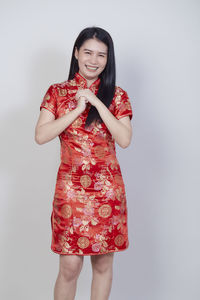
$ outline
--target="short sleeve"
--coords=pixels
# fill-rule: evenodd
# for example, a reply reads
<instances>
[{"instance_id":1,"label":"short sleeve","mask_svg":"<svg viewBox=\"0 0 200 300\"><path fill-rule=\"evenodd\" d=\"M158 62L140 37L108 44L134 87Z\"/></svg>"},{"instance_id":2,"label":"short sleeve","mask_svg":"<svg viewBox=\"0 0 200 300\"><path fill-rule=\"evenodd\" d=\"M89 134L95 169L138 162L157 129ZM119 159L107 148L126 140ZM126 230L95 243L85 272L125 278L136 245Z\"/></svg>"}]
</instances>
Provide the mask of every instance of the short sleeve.
<instances>
[{"instance_id":1,"label":"short sleeve","mask_svg":"<svg viewBox=\"0 0 200 300\"><path fill-rule=\"evenodd\" d=\"M41 104L40 107L40 111L43 107L44 108L48 110L54 114L56 117L57 105L57 101L55 92L55 88L51 85L46 92L46 94L45 94Z\"/></svg>"},{"instance_id":2,"label":"short sleeve","mask_svg":"<svg viewBox=\"0 0 200 300\"><path fill-rule=\"evenodd\" d=\"M130 121L132 118L132 108L130 100L128 96L127 92L120 88L119 88L116 95L114 103L115 103L114 107L114 114L117 119L119 119L126 116L130 116Z\"/></svg>"}]
</instances>

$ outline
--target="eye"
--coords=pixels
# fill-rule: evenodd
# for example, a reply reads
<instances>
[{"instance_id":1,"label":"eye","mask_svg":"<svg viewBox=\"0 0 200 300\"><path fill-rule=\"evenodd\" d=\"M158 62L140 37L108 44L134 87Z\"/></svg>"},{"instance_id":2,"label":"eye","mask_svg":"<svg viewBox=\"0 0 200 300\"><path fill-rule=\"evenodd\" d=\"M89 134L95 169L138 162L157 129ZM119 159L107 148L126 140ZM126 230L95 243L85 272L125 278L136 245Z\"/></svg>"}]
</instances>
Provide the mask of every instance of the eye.
<instances>
[{"instance_id":1,"label":"eye","mask_svg":"<svg viewBox=\"0 0 200 300\"><path fill-rule=\"evenodd\" d=\"M98 56L104 57L105 57L105 56L101 54Z\"/></svg>"},{"instance_id":2,"label":"eye","mask_svg":"<svg viewBox=\"0 0 200 300\"><path fill-rule=\"evenodd\" d=\"M90 52L89 51L85 51L86 54L90 54Z\"/></svg>"}]
</instances>

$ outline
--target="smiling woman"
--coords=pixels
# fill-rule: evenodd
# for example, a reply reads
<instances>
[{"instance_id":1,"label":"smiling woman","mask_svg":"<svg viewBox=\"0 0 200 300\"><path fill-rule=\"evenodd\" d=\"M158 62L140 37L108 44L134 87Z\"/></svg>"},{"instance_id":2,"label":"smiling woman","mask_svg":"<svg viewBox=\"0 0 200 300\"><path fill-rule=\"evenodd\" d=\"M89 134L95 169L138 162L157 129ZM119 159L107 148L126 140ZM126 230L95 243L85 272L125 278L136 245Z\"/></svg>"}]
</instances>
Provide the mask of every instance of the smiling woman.
<instances>
[{"instance_id":1,"label":"smiling woman","mask_svg":"<svg viewBox=\"0 0 200 300\"><path fill-rule=\"evenodd\" d=\"M98 27L88 27L81 32L75 42L73 50L68 80L60 83L52 84L47 91L40 106L40 113L35 132L35 139L38 144L43 144L59 136L61 147L61 162L58 170L51 219L52 237L51 250L60 255L60 268L54 291L55 300L74 299L77 280L83 264L84 255L90 255L93 271L93 276L91 294L91 300L102 299L108 299L112 282L113 261L114 253L127 249L129 245L128 232L126 191L119 163L116 155L115 142L124 149L131 143L132 133L131 121L132 117L132 108L127 92L120 87L115 85L115 62L113 41L108 32Z\"/></svg>"},{"instance_id":2,"label":"smiling woman","mask_svg":"<svg viewBox=\"0 0 200 300\"><path fill-rule=\"evenodd\" d=\"M106 107L109 108L115 94L115 90L116 70L115 63L114 46L113 41L109 33L103 29L98 27L91 27L90 30L87 28L81 31L76 40L73 48L70 69L68 79L69 80L74 78L76 72L79 72L81 75L81 69L84 74L88 84L87 86L88 88L91 84L97 77L101 79L97 93L97 96ZM103 122L98 110L95 106L92 106L89 112L85 123L85 127L89 126L93 121L97 121ZM82 63L81 57L78 56L85 53L86 57L86 61ZM98 68L97 70L90 70L87 66Z\"/></svg>"}]
</instances>

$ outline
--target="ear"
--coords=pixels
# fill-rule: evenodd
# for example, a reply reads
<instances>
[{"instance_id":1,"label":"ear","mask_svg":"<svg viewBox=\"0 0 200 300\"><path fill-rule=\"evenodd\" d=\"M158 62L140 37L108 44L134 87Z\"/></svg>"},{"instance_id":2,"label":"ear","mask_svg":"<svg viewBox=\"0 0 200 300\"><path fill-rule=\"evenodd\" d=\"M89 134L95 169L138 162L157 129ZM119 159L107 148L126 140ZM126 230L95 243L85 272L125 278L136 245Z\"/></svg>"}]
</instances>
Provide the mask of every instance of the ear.
<instances>
[{"instance_id":1,"label":"ear","mask_svg":"<svg viewBox=\"0 0 200 300\"><path fill-rule=\"evenodd\" d=\"M78 51L76 46L75 49L74 55L77 60L78 58Z\"/></svg>"}]
</instances>

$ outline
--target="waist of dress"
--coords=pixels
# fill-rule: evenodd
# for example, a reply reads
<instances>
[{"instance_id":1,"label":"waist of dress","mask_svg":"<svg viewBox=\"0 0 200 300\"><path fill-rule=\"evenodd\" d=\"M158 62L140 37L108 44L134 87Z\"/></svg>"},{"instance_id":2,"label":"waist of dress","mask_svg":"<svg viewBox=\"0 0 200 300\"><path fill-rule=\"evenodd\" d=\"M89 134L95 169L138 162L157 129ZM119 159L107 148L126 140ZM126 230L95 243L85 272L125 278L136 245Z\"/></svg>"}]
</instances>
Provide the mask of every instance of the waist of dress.
<instances>
[{"instance_id":1,"label":"waist of dress","mask_svg":"<svg viewBox=\"0 0 200 300\"><path fill-rule=\"evenodd\" d=\"M109 166L113 166L118 167L119 163L117 158L116 153L101 155L102 154L92 155L81 155L79 152L79 155L73 155L72 152L70 156L69 153L68 153L61 151L60 160L60 164L62 164L65 168L66 169L78 168L80 167L84 169L90 169L94 167L103 168Z\"/></svg>"}]
</instances>

